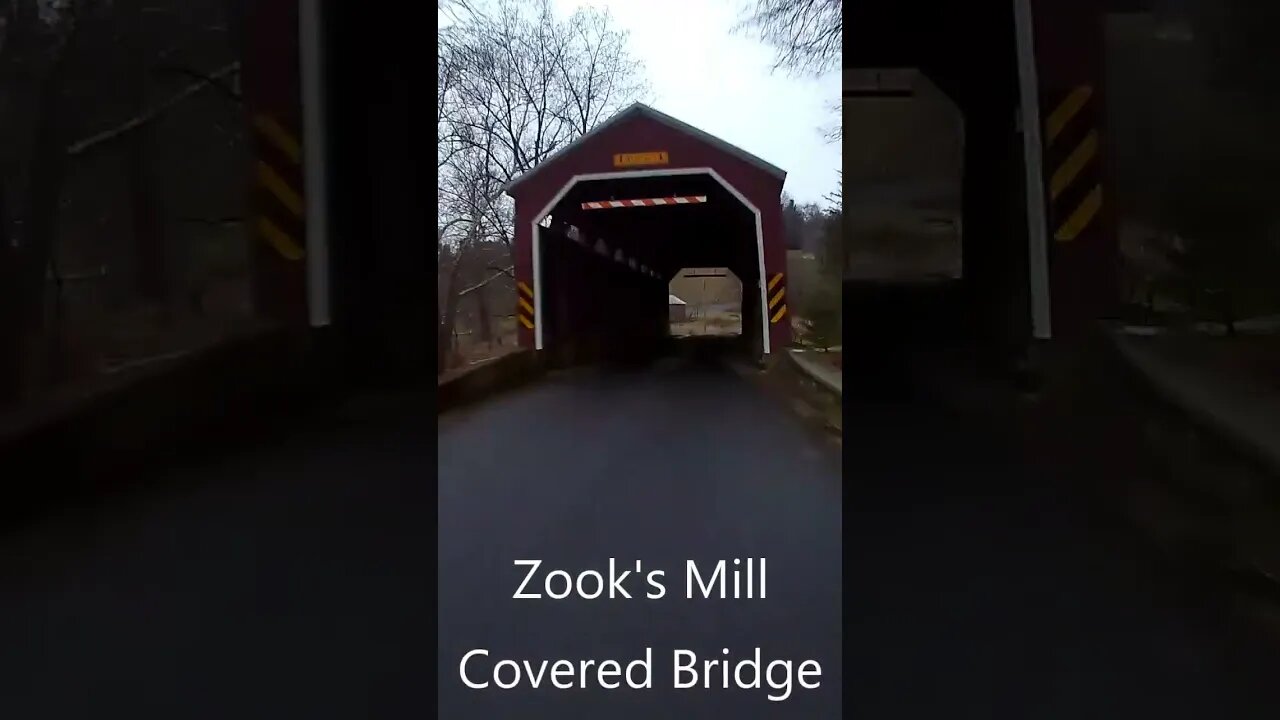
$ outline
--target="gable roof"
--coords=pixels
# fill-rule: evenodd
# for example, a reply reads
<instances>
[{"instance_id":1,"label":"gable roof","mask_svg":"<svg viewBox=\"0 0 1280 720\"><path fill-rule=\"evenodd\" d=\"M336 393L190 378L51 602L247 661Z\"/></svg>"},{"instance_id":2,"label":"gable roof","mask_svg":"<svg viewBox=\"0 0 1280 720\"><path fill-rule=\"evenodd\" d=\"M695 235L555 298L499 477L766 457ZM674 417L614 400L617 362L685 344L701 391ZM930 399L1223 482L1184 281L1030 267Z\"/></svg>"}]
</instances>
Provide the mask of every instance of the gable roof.
<instances>
[{"instance_id":1,"label":"gable roof","mask_svg":"<svg viewBox=\"0 0 1280 720\"><path fill-rule=\"evenodd\" d=\"M607 120L545 158L538 165L507 183L502 189L509 194L515 188L528 180L549 164L580 146L606 129L630 118L643 116L700 140L722 151L734 156L779 179L785 179L786 175L785 171L750 153L721 139L637 101Z\"/></svg>"}]
</instances>

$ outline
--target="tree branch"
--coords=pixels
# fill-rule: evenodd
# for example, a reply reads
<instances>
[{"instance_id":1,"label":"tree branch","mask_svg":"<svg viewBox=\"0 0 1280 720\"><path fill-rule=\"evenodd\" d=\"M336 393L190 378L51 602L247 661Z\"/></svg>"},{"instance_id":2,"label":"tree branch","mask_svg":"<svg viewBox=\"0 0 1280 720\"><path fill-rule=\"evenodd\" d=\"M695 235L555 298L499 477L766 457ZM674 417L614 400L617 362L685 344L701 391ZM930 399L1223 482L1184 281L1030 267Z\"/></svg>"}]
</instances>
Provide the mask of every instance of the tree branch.
<instances>
[{"instance_id":1,"label":"tree branch","mask_svg":"<svg viewBox=\"0 0 1280 720\"><path fill-rule=\"evenodd\" d=\"M470 293L480 289L497 279L505 276L510 277L514 277L513 273L514 265L513 267L504 269L498 268L488 268L498 270L498 272L481 282L462 290L458 293L458 297L463 297Z\"/></svg>"},{"instance_id":2,"label":"tree branch","mask_svg":"<svg viewBox=\"0 0 1280 720\"><path fill-rule=\"evenodd\" d=\"M234 62L212 73L206 78L185 88L165 101L130 119L117 127L103 131L68 146L66 153L71 156L80 155L97 146L119 137L148 123L210 85L240 70L240 62Z\"/></svg>"},{"instance_id":3,"label":"tree branch","mask_svg":"<svg viewBox=\"0 0 1280 720\"><path fill-rule=\"evenodd\" d=\"M202 81L215 88L231 99L237 102L243 102L243 96L222 79L201 72L190 68L177 66L163 65L156 68L161 72L184 75L191 78Z\"/></svg>"}]
</instances>

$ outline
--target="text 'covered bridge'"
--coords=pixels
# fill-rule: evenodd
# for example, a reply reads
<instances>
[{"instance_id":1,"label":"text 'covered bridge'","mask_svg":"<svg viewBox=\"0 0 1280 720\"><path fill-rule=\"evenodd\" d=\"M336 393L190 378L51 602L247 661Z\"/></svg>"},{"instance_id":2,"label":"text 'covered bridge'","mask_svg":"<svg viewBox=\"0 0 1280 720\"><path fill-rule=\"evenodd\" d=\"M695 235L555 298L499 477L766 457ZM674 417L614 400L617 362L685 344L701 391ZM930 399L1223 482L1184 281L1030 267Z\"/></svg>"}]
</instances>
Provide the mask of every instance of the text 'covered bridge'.
<instances>
[{"instance_id":1,"label":"text 'covered bridge'","mask_svg":"<svg viewBox=\"0 0 1280 720\"><path fill-rule=\"evenodd\" d=\"M685 267L726 267L742 281L742 349L763 357L790 341L790 318L786 304L786 251L781 214L781 192L786 172L739 148L637 102L511 182L505 189L515 201L515 270L518 290L517 315L520 344L567 359L595 353L625 353L659 347L667 334L669 281Z\"/></svg>"}]
</instances>

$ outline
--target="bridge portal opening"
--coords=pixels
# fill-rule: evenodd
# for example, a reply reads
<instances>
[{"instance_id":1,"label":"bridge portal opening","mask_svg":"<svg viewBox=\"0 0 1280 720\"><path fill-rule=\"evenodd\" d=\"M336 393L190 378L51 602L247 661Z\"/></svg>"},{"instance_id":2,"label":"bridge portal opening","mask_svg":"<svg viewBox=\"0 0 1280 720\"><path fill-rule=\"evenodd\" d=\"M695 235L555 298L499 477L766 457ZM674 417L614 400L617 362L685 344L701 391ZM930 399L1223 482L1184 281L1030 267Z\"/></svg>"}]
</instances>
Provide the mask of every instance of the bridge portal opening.
<instances>
[{"instance_id":1,"label":"bridge portal opening","mask_svg":"<svg viewBox=\"0 0 1280 720\"><path fill-rule=\"evenodd\" d=\"M1027 177L1025 127L1039 129L1041 122L1024 112L1020 82L1024 74L1013 4L960 4L931 0L906 5L879 0L852 7L846 17L856 37L848 40L844 57L846 119L849 104L885 104L901 100L876 96L870 81L878 76L900 86L908 76L913 103L929 105L929 112L902 129L919 145L898 152L918 163L923 178L945 169L947 192L927 194L947 196L948 215L958 209L959 278L928 281L846 276L843 288L844 319L858 340L887 348L875 366L846 369L846 376L875 378L866 384L873 390L897 385L879 378L908 381L902 371L915 361L934 362L945 356L953 363L972 363L980 372L1004 375L1020 368L1037 323L1031 301L1038 277L1030 267ZM855 134L846 132L845 154ZM976 32L955 33L961 25ZM846 155L846 185L850 165ZM914 153L929 147L931 154Z\"/></svg>"},{"instance_id":2,"label":"bridge portal opening","mask_svg":"<svg viewBox=\"0 0 1280 720\"><path fill-rule=\"evenodd\" d=\"M843 144L845 251L844 278L861 281L948 282L963 276L962 192L964 157L964 117L956 103L922 72L915 68L856 68L844 70L843 128L848 141Z\"/></svg>"},{"instance_id":3,"label":"bridge portal opening","mask_svg":"<svg viewBox=\"0 0 1280 720\"><path fill-rule=\"evenodd\" d=\"M728 267L710 267L706 268L682 268L668 284L668 333L674 340L703 337L736 338L742 335L743 284Z\"/></svg>"},{"instance_id":4,"label":"bridge portal opening","mask_svg":"<svg viewBox=\"0 0 1280 720\"><path fill-rule=\"evenodd\" d=\"M671 298L708 280L707 290L724 290L695 298L698 327L732 339L739 352L758 355L767 352L770 315L763 312L765 283L761 283L764 248L758 209L712 169L693 170L676 169L579 178L566 187L538 225L535 266L542 302L541 344L555 357L625 359L651 357L666 349L669 337L697 334L690 323L671 323Z\"/></svg>"}]
</instances>

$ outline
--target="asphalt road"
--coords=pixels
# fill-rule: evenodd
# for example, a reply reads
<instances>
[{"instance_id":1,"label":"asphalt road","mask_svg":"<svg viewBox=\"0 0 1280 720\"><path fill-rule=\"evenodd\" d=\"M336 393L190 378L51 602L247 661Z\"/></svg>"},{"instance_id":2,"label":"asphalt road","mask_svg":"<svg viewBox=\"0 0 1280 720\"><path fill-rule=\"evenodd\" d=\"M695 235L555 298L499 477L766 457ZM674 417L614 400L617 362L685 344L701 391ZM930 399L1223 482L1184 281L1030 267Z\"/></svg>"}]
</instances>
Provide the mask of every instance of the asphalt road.
<instances>
[{"instance_id":1,"label":"asphalt road","mask_svg":"<svg viewBox=\"0 0 1280 720\"><path fill-rule=\"evenodd\" d=\"M765 660L820 661L822 685L773 704L759 691L686 692L677 702L688 708L737 707L748 717L835 717L840 678L840 497L838 453L790 420L744 382L720 369L671 368L557 378L444 418L440 430L429 397L366 407L342 423L321 422L257 449L174 468L146 493L119 498L0 535L0 719L51 718L435 718L430 675L436 671L434 522L436 445L439 441L441 680L446 689L441 718L537 717L568 696L561 691L539 695L509 715L514 692L458 693L456 669L461 652L481 644L518 658L633 658L653 646L655 689L670 681L660 667L678 646L706 653L764 647ZM518 581L510 561L529 552L570 569L598 566L611 555L671 571L667 601L523 604L510 599ZM680 562L767 557L767 599L679 601ZM664 705L657 690L574 697L573 708L547 717L575 717L594 703L607 701L611 717L647 717Z\"/></svg>"},{"instance_id":2,"label":"asphalt road","mask_svg":"<svg viewBox=\"0 0 1280 720\"><path fill-rule=\"evenodd\" d=\"M846 712L857 718L1099 720L1142 718L1280 718L1280 638L1268 636L1228 606L1221 591L1162 561L1140 539L1106 520L1072 486L1083 481L1054 471L1052 458L1037 457L1020 442L1018 428L1000 428L941 411L929 402L896 400L892 403L848 405L845 416L845 449L853 464L846 471L845 553ZM1114 477L1119 497L1126 478Z\"/></svg>"},{"instance_id":3,"label":"asphalt road","mask_svg":"<svg viewBox=\"0 0 1280 720\"><path fill-rule=\"evenodd\" d=\"M373 408L362 421L301 431L285 442L173 471L160 491L66 514L0 538L0 718L402 718L731 717L860 718L1280 718L1280 653L1275 642L1226 611L1212 592L1186 586L1126 540L1092 526L1068 491L997 428L943 413L925 402L849 402L845 420L846 477L831 446L801 427L746 382L717 367L670 363L654 369L567 374L440 419L419 399L390 414ZM468 650L486 648L492 660L630 660L653 647L652 690L581 690L537 689L467 689L456 672ZM666 598L647 600L635 576L623 582L635 599L513 600L523 574L513 559L542 559L546 570L603 569L611 557L665 571ZM672 651L685 648L708 660L727 646L735 661L759 646L765 660L792 660L793 695L782 703L767 700L768 689L672 690ZM767 599L685 600L681 567L735 558L767 557ZM805 659L821 663L822 686L806 691L793 682ZM435 708L428 678L435 671L443 695ZM438 499L439 544L429 515Z\"/></svg>"},{"instance_id":4,"label":"asphalt road","mask_svg":"<svg viewBox=\"0 0 1280 720\"><path fill-rule=\"evenodd\" d=\"M67 719L390 718L433 717L430 678L434 663L432 478L435 416L429 398L421 398L411 410L383 420L304 430L285 441L214 463L178 467L159 480L160 489L68 513L0 539L0 717L9 720ZM42 481L36 474L2 481Z\"/></svg>"},{"instance_id":5,"label":"asphalt road","mask_svg":"<svg viewBox=\"0 0 1280 720\"><path fill-rule=\"evenodd\" d=\"M439 458L440 716L485 718L652 717L836 718L841 702L841 485L838 448L800 425L754 386L719 366L669 361L657 367L633 372L597 371L553 378L535 388L441 421ZM603 689L593 665L574 689L531 688L528 679L513 689L466 687L460 675L460 659L477 647L491 653L467 664L470 682L489 682L498 660L633 661L652 648L651 687ZM528 570L512 563L519 558L544 561L529 588L543 590L548 572L607 571L610 557L624 567L663 571L664 597L648 600L644 577L630 576L623 587L634 597L513 599ZM718 665L709 688L676 689L675 650L696 652L699 682L706 682L703 660L750 658L761 647L762 671L774 660L790 660L792 690L787 700L771 701L768 677L756 688L726 688ZM766 598L687 598L687 561L695 561L704 581L719 560L766 558ZM822 670L818 688L801 689L796 675L805 660L815 660ZM785 666L773 666L774 685L784 686Z\"/></svg>"}]
</instances>

